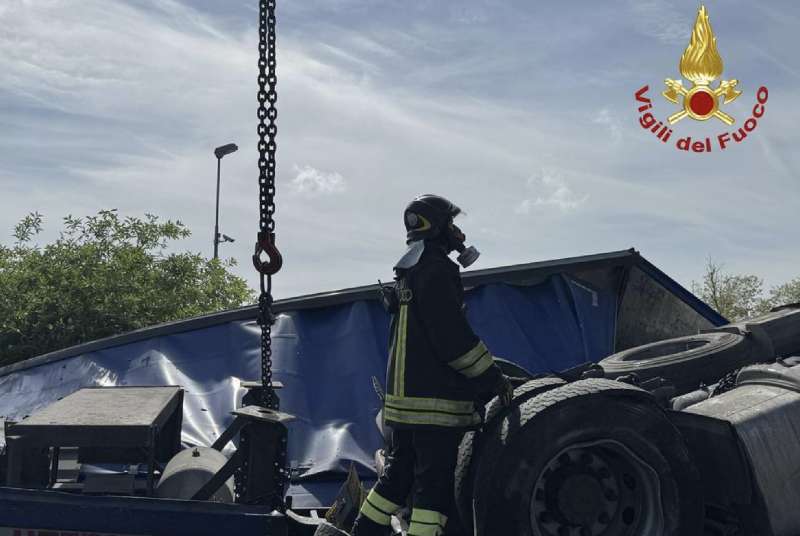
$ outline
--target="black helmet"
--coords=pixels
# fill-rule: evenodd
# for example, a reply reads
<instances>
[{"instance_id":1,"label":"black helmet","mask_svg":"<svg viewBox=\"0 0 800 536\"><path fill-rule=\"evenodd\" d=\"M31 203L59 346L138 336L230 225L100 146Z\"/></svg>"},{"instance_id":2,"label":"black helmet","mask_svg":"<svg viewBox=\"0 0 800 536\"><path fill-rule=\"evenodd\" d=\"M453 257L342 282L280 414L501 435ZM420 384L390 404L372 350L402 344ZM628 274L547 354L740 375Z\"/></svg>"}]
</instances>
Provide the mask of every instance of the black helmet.
<instances>
[{"instance_id":1,"label":"black helmet","mask_svg":"<svg viewBox=\"0 0 800 536\"><path fill-rule=\"evenodd\" d=\"M417 197L409 203L404 212L404 221L407 232L407 241L435 238L461 211L459 207L443 197L431 194L426 194Z\"/></svg>"}]
</instances>

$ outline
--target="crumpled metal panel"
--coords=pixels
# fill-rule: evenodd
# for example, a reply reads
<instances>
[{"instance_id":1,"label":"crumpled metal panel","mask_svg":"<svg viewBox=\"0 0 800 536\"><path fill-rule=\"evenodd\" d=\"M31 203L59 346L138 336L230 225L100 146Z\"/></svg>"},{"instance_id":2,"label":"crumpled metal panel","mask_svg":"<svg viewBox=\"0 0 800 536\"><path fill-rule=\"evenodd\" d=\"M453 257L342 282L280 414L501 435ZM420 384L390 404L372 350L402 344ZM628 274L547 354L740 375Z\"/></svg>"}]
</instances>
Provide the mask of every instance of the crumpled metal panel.
<instances>
[{"instance_id":1,"label":"crumpled metal panel","mask_svg":"<svg viewBox=\"0 0 800 536\"><path fill-rule=\"evenodd\" d=\"M735 389L689 407L685 411L728 421L732 423L750 460L752 472L764 502L774 536L795 536L800 533L800 451L800 393L796 387L792 389L787 387L800 386L800 366L788 367L771 365L746 367L739 375L741 382ZM759 375L763 376L764 383L759 383ZM781 375L783 381L777 381Z\"/></svg>"},{"instance_id":2,"label":"crumpled metal panel","mask_svg":"<svg viewBox=\"0 0 800 536\"><path fill-rule=\"evenodd\" d=\"M388 351L389 318L377 300L362 300L340 305L281 313L273 329L274 377L285 385L279 394L282 410L298 417L289 424L289 462L308 480L323 473L345 473L353 462L364 477L374 477L374 453L383 443L374 419L381 405L370 382L373 375L384 382ZM260 378L259 330L254 320L228 322L185 332L162 335L73 357L0 376L0 419L17 420L80 388L97 385L181 385L185 390L183 432L183 444L209 446L233 419L230 415L244 393L240 382ZM494 354L516 362L533 372L559 370L612 354L616 303L616 288L596 289L562 275L555 275L534 286L486 285L467 292L467 314L476 331Z\"/></svg>"}]
</instances>

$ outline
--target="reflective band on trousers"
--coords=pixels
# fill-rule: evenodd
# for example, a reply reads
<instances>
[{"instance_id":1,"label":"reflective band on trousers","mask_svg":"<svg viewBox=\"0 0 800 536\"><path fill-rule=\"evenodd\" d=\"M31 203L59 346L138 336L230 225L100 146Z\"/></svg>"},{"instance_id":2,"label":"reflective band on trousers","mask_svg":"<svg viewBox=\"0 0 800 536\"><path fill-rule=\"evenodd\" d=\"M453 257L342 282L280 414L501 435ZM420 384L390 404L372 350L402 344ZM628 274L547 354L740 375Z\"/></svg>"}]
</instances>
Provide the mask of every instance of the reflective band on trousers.
<instances>
[{"instance_id":1,"label":"reflective band on trousers","mask_svg":"<svg viewBox=\"0 0 800 536\"><path fill-rule=\"evenodd\" d=\"M422 425L429 425L453 427L470 427L479 424L481 420L480 416L475 412L468 414L457 414L424 410L418 410L398 409L390 406L388 400L384 407L384 416L385 420L403 424Z\"/></svg>"},{"instance_id":2,"label":"reflective band on trousers","mask_svg":"<svg viewBox=\"0 0 800 536\"><path fill-rule=\"evenodd\" d=\"M408 308L408 305L401 305L398 315L397 329L394 342L394 393L400 395L404 395L404 380L406 351Z\"/></svg>"},{"instance_id":3,"label":"reflective band on trousers","mask_svg":"<svg viewBox=\"0 0 800 536\"><path fill-rule=\"evenodd\" d=\"M483 342L479 342L476 346L455 360L448 362L448 365L455 370L468 378L475 378L492 366L493 360L491 355Z\"/></svg>"},{"instance_id":4,"label":"reflective band on trousers","mask_svg":"<svg viewBox=\"0 0 800 536\"><path fill-rule=\"evenodd\" d=\"M399 510L400 506L386 499L372 489L362 505L360 510L362 514L376 523L386 526L391 525L391 520L390 516Z\"/></svg>"},{"instance_id":5,"label":"reflective band on trousers","mask_svg":"<svg viewBox=\"0 0 800 536\"><path fill-rule=\"evenodd\" d=\"M441 413L447 413L461 415L471 415L475 410L474 402L470 401L450 400L433 398L400 396L391 394L387 394L385 398L385 404L393 409L408 410L431 411Z\"/></svg>"},{"instance_id":6,"label":"reflective band on trousers","mask_svg":"<svg viewBox=\"0 0 800 536\"><path fill-rule=\"evenodd\" d=\"M436 511L415 508L412 510L411 521L408 532L408 536L438 536L442 534L448 517Z\"/></svg>"}]
</instances>

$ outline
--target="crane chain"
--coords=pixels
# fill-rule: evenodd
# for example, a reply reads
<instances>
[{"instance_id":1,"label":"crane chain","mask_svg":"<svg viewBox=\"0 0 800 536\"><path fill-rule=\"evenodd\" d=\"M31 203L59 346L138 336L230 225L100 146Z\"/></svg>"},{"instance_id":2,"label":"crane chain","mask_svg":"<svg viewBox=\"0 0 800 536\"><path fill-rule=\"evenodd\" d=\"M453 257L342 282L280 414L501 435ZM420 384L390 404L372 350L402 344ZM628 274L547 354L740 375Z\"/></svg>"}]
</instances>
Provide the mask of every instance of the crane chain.
<instances>
[{"instance_id":1,"label":"crane chain","mask_svg":"<svg viewBox=\"0 0 800 536\"><path fill-rule=\"evenodd\" d=\"M275 189L277 117L276 31L276 19L275 14L276 0L260 0L259 40L258 113L258 129L259 205L260 209L259 232L254 260L260 275L259 315L258 320L261 330L261 364L262 400L264 407L278 409L278 402L273 390L272 375L272 367L271 328L274 321L272 289L272 275L280 268L280 263L272 270L263 268L260 264L258 258L265 242L274 245L275 222L273 218L275 210Z\"/></svg>"}]
</instances>

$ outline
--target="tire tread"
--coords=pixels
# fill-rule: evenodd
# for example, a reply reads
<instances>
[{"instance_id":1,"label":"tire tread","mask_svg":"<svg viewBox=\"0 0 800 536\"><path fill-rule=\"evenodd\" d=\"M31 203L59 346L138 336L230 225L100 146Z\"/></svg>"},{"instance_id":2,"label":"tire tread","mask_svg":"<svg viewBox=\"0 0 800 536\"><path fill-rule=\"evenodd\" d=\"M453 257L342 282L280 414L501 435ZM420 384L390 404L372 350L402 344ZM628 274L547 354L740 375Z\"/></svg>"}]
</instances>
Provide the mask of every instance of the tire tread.
<instances>
[{"instance_id":1,"label":"tire tread","mask_svg":"<svg viewBox=\"0 0 800 536\"><path fill-rule=\"evenodd\" d=\"M454 490L456 505L462 523L471 534L472 526L472 499L474 468L473 464L474 454L479 448L485 437L491 436L503 417L513 409L545 391L557 388L566 384L565 380L555 377L547 377L530 380L515 389L511 407L506 409L500 402L498 397L494 398L486 405L484 423L481 431L470 431L465 434L459 446L454 485Z\"/></svg>"}]
</instances>

